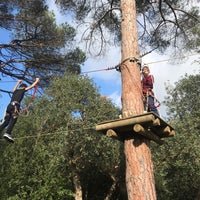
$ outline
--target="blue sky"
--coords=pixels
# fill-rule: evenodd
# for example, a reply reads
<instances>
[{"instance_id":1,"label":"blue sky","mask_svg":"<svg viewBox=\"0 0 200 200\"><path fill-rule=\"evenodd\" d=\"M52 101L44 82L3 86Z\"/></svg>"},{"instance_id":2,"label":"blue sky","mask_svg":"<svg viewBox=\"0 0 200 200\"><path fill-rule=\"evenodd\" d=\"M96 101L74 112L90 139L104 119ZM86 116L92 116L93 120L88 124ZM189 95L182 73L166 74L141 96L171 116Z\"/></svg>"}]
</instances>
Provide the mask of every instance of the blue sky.
<instances>
[{"instance_id":1,"label":"blue sky","mask_svg":"<svg viewBox=\"0 0 200 200\"><path fill-rule=\"evenodd\" d=\"M160 55L153 53L146 56L142 59L142 63L148 63L151 71L154 76L155 80L154 89L155 94L161 103L166 95L165 84L168 83L173 84L179 80L186 74L196 74L200 72L200 68L199 63L195 62L200 56L196 54L197 55L190 56L184 59L179 60L167 61L168 59L172 59L167 52L165 55ZM88 73L88 76L92 78L99 89L101 94L106 96L111 99L113 103L120 107L121 107L121 75L118 71L114 70L110 70L106 71L102 71L98 72ZM93 70L97 70L115 66L120 62L121 58L121 52L120 47L114 47L107 50L105 55L100 57L94 57L87 55L88 59L82 68L82 72L87 72ZM8 94L1 94L2 96L0 99L0 117L2 117L6 107L9 102L10 98ZM54 10L58 23L62 23L67 18L60 14L58 10L53 3L53 0L49 0L50 9ZM15 86L16 82L0 82L2 90L4 88L10 90ZM0 32L0 42L3 43L9 38L2 29ZM161 104L159 111L162 117L166 117L166 110L165 106ZM79 43L80 47L84 50L84 46L80 41Z\"/></svg>"},{"instance_id":2,"label":"blue sky","mask_svg":"<svg viewBox=\"0 0 200 200\"><path fill-rule=\"evenodd\" d=\"M15 81L12 79L8 77L9 78L1 77L0 84L0 88L4 90L12 91L15 86L17 82L17 80ZM0 120L3 116L8 103L10 102L10 98L9 94L0 92ZM3 29L1 29L0 32L0 42L1 44L10 42L10 40L9 36L8 31L7 31ZM27 95L31 95L32 91L31 91L27 93L29 94Z\"/></svg>"},{"instance_id":3,"label":"blue sky","mask_svg":"<svg viewBox=\"0 0 200 200\"><path fill-rule=\"evenodd\" d=\"M196 74L200 72L200 68L199 64L194 61L200 58L200 53L199 55L189 56L184 59L173 59L173 57L170 57L170 52L164 54L166 55L161 55L154 53L152 53L142 58L142 63L148 64L153 75L155 79L154 87L154 91L157 98L161 103L166 95L165 84L169 83L173 85L179 80L186 74ZM105 95L111 99L113 103L120 107L121 107L121 74L115 70L111 70L109 71L103 71L99 72L89 73L88 74L94 81L99 88L100 86L100 94ZM120 47L114 47L107 50L104 56L98 57L93 57L90 55L88 55L88 59L82 68L82 72L103 69L110 67L116 66L121 60L121 51ZM49 8L53 10L56 16L57 22L60 23L64 23L67 17L62 15L54 4L54 0L48 0L49 4ZM85 45L80 41L81 35L83 30L79 29L77 39L78 43L83 50ZM162 103L159 109L161 116L166 117L166 108Z\"/></svg>"},{"instance_id":4,"label":"blue sky","mask_svg":"<svg viewBox=\"0 0 200 200\"><path fill-rule=\"evenodd\" d=\"M157 98L161 103L161 106L159 107L159 111L162 117L167 118L166 111L166 107L162 103L162 102L167 94L165 87L166 84L170 84L174 86L174 83L181 79L185 74L196 74L200 72L200 68L199 64L194 61L200 57L200 55L195 54L195 55L187 57L178 61L176 59L169 61L165 61L173 58L168 55L164 55L162 56L154 53L146 56L142 59L142 63L145 63L149 65L151 73L154 77L155 81L154 86L154 91ZM111 71L106 71L91 73L88 74L100 88L101 95L105 95L111 99L116 105L121 106L121 74L115 70L109 70ZM82 70L85 71L103 69L109 66L114 66L120 62L120 48L113 48L108 52L104 58L99 59L95 59L89 58L85 64ZM116 63L116 58L118 59Z\"/></svg>"}]
</instances>

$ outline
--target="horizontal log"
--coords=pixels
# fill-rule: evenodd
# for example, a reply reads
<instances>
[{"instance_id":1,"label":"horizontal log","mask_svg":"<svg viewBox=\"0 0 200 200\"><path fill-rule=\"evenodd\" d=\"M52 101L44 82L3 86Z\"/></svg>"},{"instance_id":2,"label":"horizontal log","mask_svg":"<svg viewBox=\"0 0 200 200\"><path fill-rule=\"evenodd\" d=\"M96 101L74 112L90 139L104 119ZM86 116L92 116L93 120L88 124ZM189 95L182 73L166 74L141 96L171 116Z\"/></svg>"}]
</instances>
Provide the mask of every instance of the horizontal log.
<instances>
[{"instance_id":1,"label":"horizontal log","mask_svg":"<svg viewBox=\"0 0 200 200\"><path fill-rule=\"evenodd\" d=\"M102 123L96 125L96 131L105 131L109 129L116 129L121 127L130 126L130 131L132 126L133 125L139 123L139 124L143 123L152 122L155 120L155 116L153 114L149 114L147 115L135 116L130 118L120 119L118 119L114 121L110 121Z\"/></svg>"},{"instance_id":2,"label":"horizontal log","mask_svg":"<svg viewBox=\"0 0 200 200\"><path fill-rule=\"evenodd\" d=\"M106 132L106 136L113 138L118 140L123 141L119 135L113 130L112 129L108 129Z\"/></svg>"},{"instance_id":3,"label":"horizontal log","mask_svg":"<svg viewBox=\"0 0 200 200\"><path fill-rule=\"evenodd\" d=\"M163 128L162 132L165 134L170 134L171 131L169 126L167 126Z\"/></svg>"},{"instance_id":4,"label":"horizontal log","mask_svg":"<svg viewBox=\"0 0 200 200\"><path fill-rule=\"evenodd\" d=\"M163 136L164 137L173 137L175 135L175 131L174 130L170 130L172 129L168 126L165 127L161 130L159 130L159 134Z\"/></svg>"},{"instance_id":5,"label":"horizontal log","mask_svg":"<svg viewBox=\"0 0 200 200\"><path fill-rule=\"evenodd\" d=\"M153 126L160 126L161 124L160 120L161 119L157 118L153 121Z\"/></svg>"},{"instance_id":6,"label":"horizontal log","mask_svg":"<svg viewBox=\"0 0 200 200\"><path fill-rule=\"evenodd\" d=\"M170 137L173 137L175 135L175 131L173 130L171 131L170 132L168 136Z\"/></svg>"},{"instance_id":7,"label":"horizontal log","mask_svg":"<svg viewBox=\"0 0 200 200\"><path fill-rule=\"evenodd\" d=\"M138 133L139 132L145 132L145 131L144 127L139 124L135 124L133 127L133 130Z\"/></svg>"},{"instance_id":8,"label":"horizontal log","mask_svg":"<svg viewBox=\"0 0 200 200\"><path fill-rule=\"evenodd\" d=\"M107 129L106 136L111 137L118 137L117 133L113 130L111 129L109 129L108 131Z\"/></svg>"},{"instance_id":9,"label":"horizontal log","mask_svg":"<svg viewBox=\"0 0 200 200\"><path fill-rule=\"evenodd\" d=\"M133 127L133 131L145 137L146 138L147 138L154 141L159 144L161 145L165 142L162 140L161 139L161 138L150 131L149 130L145 130L145 128L139 124L135 124Z\"/></svg>"}]
</instances>

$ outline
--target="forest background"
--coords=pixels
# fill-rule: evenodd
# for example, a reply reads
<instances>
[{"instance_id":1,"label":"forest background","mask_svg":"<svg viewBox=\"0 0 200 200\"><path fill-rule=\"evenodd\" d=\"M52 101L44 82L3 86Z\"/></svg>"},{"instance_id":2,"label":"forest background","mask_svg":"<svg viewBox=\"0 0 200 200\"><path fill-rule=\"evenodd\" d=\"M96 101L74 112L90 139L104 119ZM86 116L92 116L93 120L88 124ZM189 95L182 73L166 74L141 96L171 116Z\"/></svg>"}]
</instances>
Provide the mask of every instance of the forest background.
<instances>
[{"instance_id":1,"label":"forest background","mask_svg":"<svg viewBox=\"0 0 200 200\"><path fill-rule=\"evenodd\" d=\"M172 85L179 80L186 74L198 74L200 69L198 61L199 55L200 54L192 52L184 53L181 51L175 55L171 54L171 50L169 49L162 53L154 52L145 56L141 59L142 64L148 64L150 68L151 72L154 76L155 80L154 87L154 91L157 98L161 103L161 105L158 109L161 116L166 119L168 119L166 106L163 102L167 95L166 90L166 85ZM87 58L85 62L81 66L81 72L87 75L93 79L99 89L99 91L103 96L107 96L115 105L121 108L121 77L120 73L115 70L111 70L105 71L108 67L113 67L117 65L120 61L121 55L121 51L120 46L111 47L108 46L103 54L98 56L87 54ZM85 43L81 38L84 31L84 27L78 27L72 18L62 12L53 0L48 0L47 3L50 11L53 11L55 15L55 19L57 24L61 24L66 22L77 28L75 39L77 44L81 49L86 50ZM10 98L8 94L1 93L2 97L0 104L0 116L3 117L5 109ZM10 41L8 31L4 29L1 29L0 34L0 42L5 43ZM3 82L2 80L1 89L6 89L11 91L15 84L15 82ZM7 81L12 80L8 77ZM96 70L98 72L92 72Z\"/></svg>"},{"instance_id":2,"label":"forest background","mask_svg":"<svg viewBox=\"0 0 200 200\"><path fill-rule=\"evenodd\" d=\"M102 94L112 97L109 93L108 88L100 91L95 84L100 85L96 76L91 75L92 79L79 75L81 66L86 61L84 66L88 66L85 53L76 46L75 40L76 35L74 29L67 25L60 24L58 28L55 22L55 18L47 12L47 7L43 5L44 1L37 1L37 3L17 1L1 1L1 27L12 34L9 41L1 40L1 63L2 83L13 79L22 78L29 83L38 75L41 79L40 88L37 95L32 112L26 117L21 116L15 130L16 141L14 145L9 144L1 139L1 188L0 192L2 199L74 199L76 192L81 192L82 199L126 199L126 193L124 183L124 172L123 149L122 144L99 135L93 129L94 125L101 121L116 118L120 113L120 109L112 104L111 100L102 98ZM158 199L199 199L200 191L199 170L200 166L199 159L199 88L198 59L193 71L194 75L186 75L175 84L174 88L170 86L166 90L169 97L164 100L169 111L168 117L176 130L176 137L171 139L162 147L152 143L152 150L154 162L156 185ZM82 72L101 68L118 64L118 60L109 59L103 64L91 64L92 68L82 67ZM120 88L120 73L113 71L109 72L105 71L99 77L105 77L107 73L113 78L112 83L103 81L107 85L112 86L118 82ZM175 74L184 75L177 72L177 65L173 65L174 72L168 71L168 78ZM12 14L19 10L18 18L12 24ZM120 57L119 50L115 51L113 58ZM28 105L30 100L28 96L23 105ZM153 75L159 71L152 66ZM147 59L147 63L152 61L151 57ZM9 11L13 11L11 15L7 15ZM15 7L9 7L13 2ZM161 75L160 70L156 80ZM4 89L10 91L7 85ZM101 57L104 61L106 57ZM184 68L180 67L180 72ZM5 37L5 31L2 36Z\"/></svg>"}]
</instances>

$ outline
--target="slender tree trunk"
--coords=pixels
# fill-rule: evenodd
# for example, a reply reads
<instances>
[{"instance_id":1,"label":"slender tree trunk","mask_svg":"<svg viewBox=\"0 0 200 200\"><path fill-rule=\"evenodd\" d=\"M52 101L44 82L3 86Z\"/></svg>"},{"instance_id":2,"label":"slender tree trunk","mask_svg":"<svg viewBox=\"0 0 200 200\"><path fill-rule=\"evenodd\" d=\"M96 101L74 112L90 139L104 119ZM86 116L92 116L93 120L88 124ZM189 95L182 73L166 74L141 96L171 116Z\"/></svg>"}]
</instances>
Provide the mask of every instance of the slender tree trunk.
<instances>
[{"instance_id":1,"label":"slender tree trunk","mask_svg":"<svg viewBox=\"0 0 200 200\"><path fill-rule=\"evenodd\" d=\"M72 172L73 178L73 182L75 190L75 198L73 199L78 200L82 200L83 199L82 196L82 187L79 179L79 175L74 169Z\"/></svg>"},{"instance_id":2,"label":"slender tree trunk","mask_svg":"<svg viewBox=\"0 0 200 200\"><path fill-rule=\"evenodd\" d=\"M151 153L149 147L149 140L135 137L134 139L125 140L124 145L124 149L126 160L126 183L128 199L131 200L155 200L156 198L152 159L151 158ZM143 106L142 97L142 92L140 76L140 71L138 66L136 62L131 62L128 60L121 66L122 84L122 113L123 117L129 117L135 115L142 114L144 110ZM122 20L121 27L122 25L122 61L130 57L139 58L138 43L136 15L136 9L135 0L121 0Z\"/></svg>"},{"instance_id":3,"label":"slender tree trunk","mask_svg":"<svg viewBox=\"0 0 200 200\"><path fill-rule=\"evenodd\" d=\"M114 176L112 175L111 174L112 181L113 181L110 189L107 194L107 196L103 199L106 200L110 200L113 193L116 188L116 184L117 182Z\"/></svg>"}]
</instances>

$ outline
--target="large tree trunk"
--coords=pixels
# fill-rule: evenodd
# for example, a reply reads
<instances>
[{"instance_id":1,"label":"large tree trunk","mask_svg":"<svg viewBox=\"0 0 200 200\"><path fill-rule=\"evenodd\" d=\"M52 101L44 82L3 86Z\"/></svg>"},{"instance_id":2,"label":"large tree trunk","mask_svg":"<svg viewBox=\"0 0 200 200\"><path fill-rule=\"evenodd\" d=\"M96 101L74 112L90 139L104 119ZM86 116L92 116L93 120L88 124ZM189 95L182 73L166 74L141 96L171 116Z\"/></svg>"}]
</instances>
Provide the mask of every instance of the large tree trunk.
<instances>
[{"instance_id":1,"label":"large tree trunk","mask_svg":"<svg viewBox=\"0 0 200 200\"><path fill-rule=\"evenodd\" d=\"M126 183L128 199L131 200L155 200L156 198L152 159L151 158L151 153L149 147L149 140L135 137L134 139L125 140L124 145L124 149L126 160ZM144 110L143 106L142 97L142 91L140 77L140 71L138 66L136 62L131 62L128 60L121 65L122 85L122 113L123 117L127 117L135 115L142 114ZM122 20L121 27L122 25L122 61L126 60L127 58L132 57L139 58L138 45L136 14L136 9L135 0L121 0Z\"/></svg>"}]
</instances>

